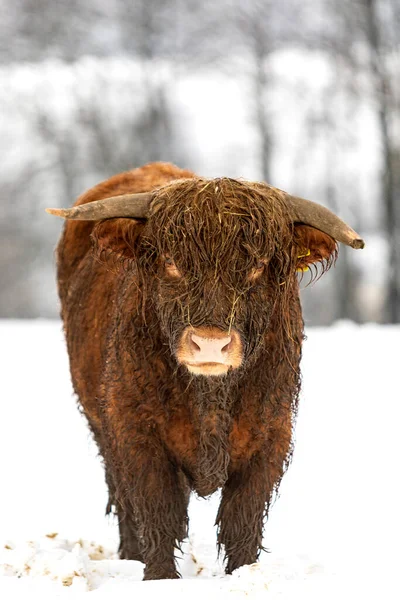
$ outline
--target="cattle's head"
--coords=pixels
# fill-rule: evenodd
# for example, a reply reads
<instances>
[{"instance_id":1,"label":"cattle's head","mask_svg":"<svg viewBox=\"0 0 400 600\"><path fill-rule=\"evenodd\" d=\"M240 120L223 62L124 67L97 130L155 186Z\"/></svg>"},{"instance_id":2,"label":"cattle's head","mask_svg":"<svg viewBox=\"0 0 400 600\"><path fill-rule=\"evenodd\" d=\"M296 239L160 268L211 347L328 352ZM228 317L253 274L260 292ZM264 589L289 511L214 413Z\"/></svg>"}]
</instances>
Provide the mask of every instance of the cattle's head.
<instances>
[{"instance_id":1,"label":"cattle's head","mask_svg":"<svg viewBox=\"0 0 400 600\"><path fill-rule=\"evenodd\" d=\"M164 334L177 361L195 375L222 375L249 363L262 345L273 313L280 310L283 321L297 293L297 272L306 270L320 262L325 270L336 258L338 240L357 249L365 245L358 235L335 215L322 206L287 194L263 183L250 183L225 178L210 180L195 178L174 181L151 193L126 195L82 205L63 212L61 217L102 220L95 227L92 235L98 248L126 261L135 263Z\"/></svg>"}]
</instances>

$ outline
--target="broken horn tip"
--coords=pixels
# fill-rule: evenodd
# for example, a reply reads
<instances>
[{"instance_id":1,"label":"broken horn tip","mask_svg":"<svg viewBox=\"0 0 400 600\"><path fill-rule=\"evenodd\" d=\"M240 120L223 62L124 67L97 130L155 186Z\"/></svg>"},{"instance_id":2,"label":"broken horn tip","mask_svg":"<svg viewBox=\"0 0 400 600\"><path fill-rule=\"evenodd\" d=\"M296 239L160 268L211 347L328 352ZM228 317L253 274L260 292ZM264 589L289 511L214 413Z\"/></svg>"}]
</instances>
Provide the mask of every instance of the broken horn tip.
<instances>
[{"instance_id":1,"label":"broken horn tip","mask_svg":"<svg viewBox=\"0 0 400 600\"><path fill-rule=\"evenodd\" d=\"M351 246L355 249L363 249L365 246L365 242L364 240L360 238L357 238L353 240Z\"/></svg>"}]
</instances>

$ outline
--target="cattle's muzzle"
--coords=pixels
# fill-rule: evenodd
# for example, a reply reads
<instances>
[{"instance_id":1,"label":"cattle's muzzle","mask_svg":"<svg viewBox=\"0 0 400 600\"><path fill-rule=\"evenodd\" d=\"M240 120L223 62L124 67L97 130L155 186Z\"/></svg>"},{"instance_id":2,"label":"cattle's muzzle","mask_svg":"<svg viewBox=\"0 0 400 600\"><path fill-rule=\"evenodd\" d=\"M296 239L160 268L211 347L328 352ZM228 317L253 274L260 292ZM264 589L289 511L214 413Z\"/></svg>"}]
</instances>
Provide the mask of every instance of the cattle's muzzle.
<instances>
[{"instance_id":1,"label":"cattle's muzzle","mask_svg":"<svg viewBox=\"0 0 400 600\"><path fill-rule=\"evenodd\" d=\"M226 374L230 368L235 369L241 365L243 358L243 345L239 334L236 330L223 331L215 327L198 327L200 328L187 327L183 332L178 344L176 356L179 363L185 365L190 372L197 375L216 376Z\"/></svg>"}]
</instances>

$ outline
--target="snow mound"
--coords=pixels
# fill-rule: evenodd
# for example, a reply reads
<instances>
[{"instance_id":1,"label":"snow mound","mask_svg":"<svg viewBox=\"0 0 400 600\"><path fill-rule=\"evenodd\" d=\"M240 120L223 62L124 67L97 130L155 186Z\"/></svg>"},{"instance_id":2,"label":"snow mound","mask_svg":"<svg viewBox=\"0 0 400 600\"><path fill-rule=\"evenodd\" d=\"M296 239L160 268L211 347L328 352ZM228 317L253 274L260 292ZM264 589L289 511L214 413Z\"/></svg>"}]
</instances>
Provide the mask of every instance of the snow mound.
<instances>
[{"instance_id":1,"label":"snow mound","mask_svg":"<svg viewBox=\"0 0 400 600\"><path fill-rule=\"evenodd\" d=\"M268 564L255 564L242 567L229 576L225 575L207 559L207 551L200 546L196 549L189 541L189 552L184 555L182 569L184 579L173 581L142 582L143 566L140 562L119 560L114 550L86 540L72 540L62 539L54 532L34 541L15 543L7 541L0 552L0 573L9 578L9 586L4 578L2 588L12 593L16 580L26 579L22 586L41 598L77 595L84 592L96 592L96 597L109 597L115 594L131 594L135 597L172 594L175 598L186 597L189 593L191 598L218 597L228 595L233 598L263 598L268 591L271 598L277 597L282 598L282 589L292 590L304 584L310 592L315 580L319 584L327 575L322 565L311 561L306 557L297 557L290 559L286 557L276 558ZM18 595L21 591L21 581L19 581Z\"/></svg>"},{"instance_id":2,"label":"snow mound","mask_svg":"<svg viewBox=\"0 0 400 600\"><path fill-rule=\"evenodd\" d=\"M37 541L31 541L19 543L6 542L0 554L0 571L3 575L34 578L45 577L64 586L72 586L76 589L87 591L95 588L98 570L97 564L105 560L111 560L116 558L115 552L95 543L84 540L71 541L66 539L59 539L57 533L51 533Z\"/></svg>"}]
</instances>

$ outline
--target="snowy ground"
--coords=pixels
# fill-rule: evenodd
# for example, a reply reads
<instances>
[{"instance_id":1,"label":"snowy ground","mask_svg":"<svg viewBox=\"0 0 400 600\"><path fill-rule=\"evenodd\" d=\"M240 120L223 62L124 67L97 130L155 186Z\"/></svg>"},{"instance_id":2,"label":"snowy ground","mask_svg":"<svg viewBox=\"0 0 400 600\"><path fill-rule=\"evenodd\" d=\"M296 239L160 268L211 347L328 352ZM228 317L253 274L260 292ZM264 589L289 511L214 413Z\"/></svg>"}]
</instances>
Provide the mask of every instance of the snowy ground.
<instances>
[{"instance_id":1,"label":"snowy ground","mask_svg":"<svg viewBox=\"0 0 400 600\"><path fill-rule=\"evenodd\" d=\"M180 563L182 581L141 582L142 564L131 561L119 561L115 554L117 543L115 524L104 517L106 494L102 470L84 423L75 406L70 385L67 359L59 322L39 321L4 321L0 323L0 353L2 397L0 431L1 480L0 557L0 598L10 600L14 598L45 599L84 596L99 598L218 598L314 599L337 598L395 598L399 596L398 574L400 522L399 518L400 492L398 487L400 398L397 377L399 373L400 328L341 323L329 329L309 329L303 360L303 397L298 421L294 461L281 486L281 495L274 506L266 529L265 544L270 550L257 565L246 567L227 577L216 557L214 519L219 497L190 503L191 534Z\"/></svg>"}]
</instances>

